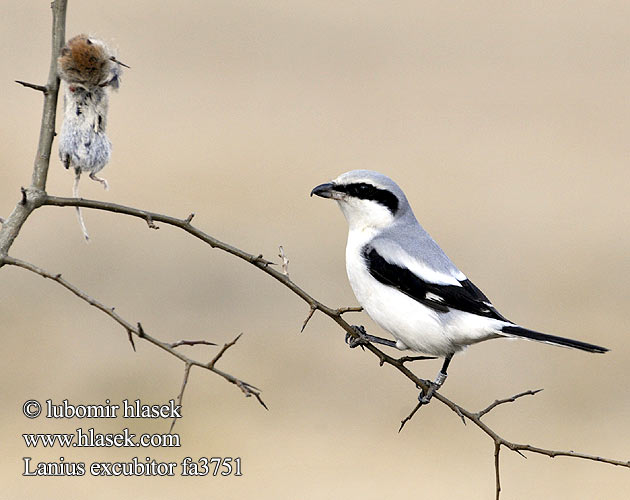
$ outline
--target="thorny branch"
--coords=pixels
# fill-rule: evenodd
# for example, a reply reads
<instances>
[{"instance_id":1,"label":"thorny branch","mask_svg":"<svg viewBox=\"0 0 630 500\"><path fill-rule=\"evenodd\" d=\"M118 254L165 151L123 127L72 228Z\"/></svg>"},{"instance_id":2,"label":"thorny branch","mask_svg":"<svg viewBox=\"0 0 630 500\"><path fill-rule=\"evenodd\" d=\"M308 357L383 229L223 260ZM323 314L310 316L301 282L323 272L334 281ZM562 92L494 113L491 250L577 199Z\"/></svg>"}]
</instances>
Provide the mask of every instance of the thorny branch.
<instances>
[{"instance_id":1,"label":"thorny branch","mask_svg":"<svg viewBox=\"0 0 630 500\"><path fill-rule=\"evenodd\" d=\"M134 335L160 348L184 362L186 366L196 366L210 371L220 376L229 382L237 386L247 397L254 396L263 407L267 408L260 395L260 389L246 382L220 370L215 367L216 363L226 350L234 344L240 335L233 341L224 345L217 355L209 362L201 362L184 355L175 348L180 345L206 344L216 345L205 341L182 341L172 344L163 342L147 333L140 323L135 326L115 312L115 308L106 306L93 298L63 278L61 274L54 274L32 264L9 256L2 256L0 260L0 264L12 265L25 269L48 279L55 281L81 299L103 312L124 328L130 338ZM185 387L185 382L181 396Z\"/></svg>"},{"instance_id":2,"label":"thorny branch","mask_svg":"<svg viewBox=\"0 0 630 500\"><path fill-rule=\"evenodd\" d=\"M46 196L42 203L43 205L91 208L135 217L146 220L148 215L153 220L180 228L214 248L220 249L248 262L284 285L305 301L310 308L305 324L316 311L320 311L334 321L354 339L357 335L356 331L341 317L344 313L357 310L348 308L335 309L327 306L313 297L295 283L286 275L270 266L268 262L259 255L255 256L215 238L190 224L187 220L112 203L92 200ZM511 442L501 437L480 419L497 406L540 391L540 390L524 392L503 400L498 400L479 412L471 412L451 401L437 391L433 397L447 406L461 418L472 422L491 438L495 442L516 452L525 451L545 455L550 457L567 456L602 462L630 468L630 461L615 460L569 451L550 450L529 445ZM380 364L388 364L400 372L413 383L424 390L428 390L428 381L419 378L405 366L406 362L411 361L410 357L393 358L373 345L369 344L364 347L378 358Z\"/></svg>"},{"instance_id":3,"label":"thorny branch","mask_svg":"<svg viewBox=\"0 0 630 500\"><path fill-rule=\"evenodd\" d=\"M185 364L184 377L178 399L180 405L193 366L211 371L237 386L248 396L254 395L266 409L258 388L217 369L215 365L227 350L234 345L240 336L233 341L224 345L211 361L204 363L190 358L182 354L176 348L182 345L210 344L204 341L181 341L173 343L165 343L146 333L139 322L135 326L118 315L113 308L105 306L62 278L61 274L53 274L32 264L9 256L8 252L26 220L32 212L43 205L64 207L69 206L89 208L142 218L150 228L156 229L155 221L180 228L214 248L222 250L248 262L278 281L297 295L309 305L310 309L302 330L316 311L320 311L331 319L353 338L357 336L355 330L342 317L343 313L362 310L358 308L333 309L318 301L289 279L287 272L288 261L283 255L284 272L271 268L271 262L258 255L250 254L210 236L191 224L194 213L183 219L116 204L99 201L49 196L45 191L51 148L54 136L55 116L59 85L56 69L56 60L65 39L65 17L67 0L55 0L52 4L53 18L51 62L47 84L43 86L24 82L19 84L41 91L44 95L44 106L37 152L30 187L22 189L21 198L8 218L2 220L0 231L0 269L5 265L17 266L56 282L89 304L104 312L125 329L133 346L133 336L147 341L179 359ZM491 438L494 444L494 455L496 487L496 499L500 494L501 488L499 467L501 446L505 447L524 456L523 452L535 453L551 457L564 456L606 463L630 468L630 461L617 460L568 451L551 450L509 441L501 437L480 419L501 404L512 402L525 395L533 395L540 391L527 391L509 398L498 400L476 413L469 411L437 392L432 397L448 407L465 422L470 421ZM380 365L389 364L422 390L428 390L428 381L419 378L403 364L414 359L410 357L393 358L369 343L365 348L378 358ZM403 423L409 420L419 407L418 406Z\"/></svg>"},{"instance_id":4,"label":"thorny branch","mask_svg":"<svg viewBox=\"0 0 630 500\"><path fill-rule=\"evenodd\" d=\"M40 91L44 94L44 105L37 151L34 164L31 185L27 188L21 187L21 197L8 219L2 219L2 226L0 230L0 269L5 265L12 265L25 269L56 282L89 304L104 312L123 327L127 333L130 342L135 352L134 335L155 345L184 362L186 367L184 383L180 396L181 400L191 366L197 366L217 374L229 382L236 385L246 396L254 396L262 406L267 408L260 396L260 390L248 383L216 368L215 365L220 356L215 357L210 364L194 360L178 352L175 348L180 345L213 344L206 341L181 341L172 345L161 341L145 332L140 323L135 326L118 315L113 308L105 306L63 278L61 274L54 274L32 264L9 256L8 253L26 220L34 210L40 207L47 196L45 190L51 150L55 134L56 111L59 88L59 79L57 73L57 59L65 41L65 31L67 0L55 0L51 5L53 17L52 24L51 59L47 84L44 86L18 81L23 86ZM145 219L149 227L157 229L148 214ZM195 214L190 214L186 221L189 224Z\"/></svg>"},{"instance_id":5,"label":"thorny branch","mask_svg":"<svg viewBox=\"0 0 630 500\"><path fill-rule=\"evenodd\" d=\"M493 410L496 407L502 404L513 402L517 399L524 396L530 395L534 395L542 391L544 389L539 389L535 390L528 390L513 396L512 397L499 400L495 400L494 402L484 409L476 413L477 417L481 418L486 414Z\"/></svg>"}]
</instances>

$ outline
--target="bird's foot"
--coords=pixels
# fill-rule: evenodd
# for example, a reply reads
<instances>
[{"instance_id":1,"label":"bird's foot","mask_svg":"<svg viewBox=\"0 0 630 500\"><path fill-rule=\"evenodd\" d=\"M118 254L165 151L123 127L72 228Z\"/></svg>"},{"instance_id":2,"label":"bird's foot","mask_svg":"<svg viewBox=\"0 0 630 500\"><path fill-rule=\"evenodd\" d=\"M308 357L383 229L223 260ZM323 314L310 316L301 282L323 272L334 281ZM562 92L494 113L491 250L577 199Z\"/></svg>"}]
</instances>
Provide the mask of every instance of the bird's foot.
<instances>
[{"instance_id":1,"label":"bird's foot","mask_svg":"<svg viewBox=\"0 0 630 500\"><path fill-rule=\"evenodd\" d=\"M364 345L368 345L369 341L367 337L367 333L364 327L359 325L352 325L352 329L356 332L357 336L353 337L350 333L346 333L345 341L350 348L355 348L359 346L363 347Z\"/></svg>"},{"instance_id":2,"label":"bird's foot","mask_svg":"<svg viewBox=\"0 0 630 500\"><path fill-rule=\"evenodd\" d=\"M434 382L429 382L429 387L427 393L421 388L418 399L421 404L428 404L436 391L443 385L447 377L447 373L439 372Z\"/></svg>"},{"instance_id":3,"label":"bird's foot","mask_svg":"<svg viewBox=\"0 0 630 500\"><path fill-rule=\"evenodd\" d=\"M352 327L355 332L358 336L353 336L350 334L346 334L346 343L352 348L359 346L363 347L364 346L373 343L384 345L390 347L397 347L396 342L391 340L371 335L366 332L363 326L359 326L353 325Z\"/></svg>"}]
</instances>

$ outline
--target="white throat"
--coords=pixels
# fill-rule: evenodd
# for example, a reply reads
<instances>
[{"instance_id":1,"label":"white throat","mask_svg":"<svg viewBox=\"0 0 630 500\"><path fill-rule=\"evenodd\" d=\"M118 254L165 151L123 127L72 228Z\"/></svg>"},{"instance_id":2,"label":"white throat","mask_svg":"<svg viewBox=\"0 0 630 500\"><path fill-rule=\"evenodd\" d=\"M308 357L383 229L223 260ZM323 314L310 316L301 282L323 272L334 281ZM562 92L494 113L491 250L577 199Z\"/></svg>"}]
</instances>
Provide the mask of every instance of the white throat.
<instances>
[{"instance_id":1,"label":"white throat","mask_svg":"<svg viewBox=\"0 0 630 500\"><path fill-rule=\"evenodd\" d=\"M377 231L388 226L393 223L394 217L389 209L380 204L373 201L353 198L337 199L338 204L348 223L350 231L363 231L372 230Z\"/></svg>"}]
</instances>

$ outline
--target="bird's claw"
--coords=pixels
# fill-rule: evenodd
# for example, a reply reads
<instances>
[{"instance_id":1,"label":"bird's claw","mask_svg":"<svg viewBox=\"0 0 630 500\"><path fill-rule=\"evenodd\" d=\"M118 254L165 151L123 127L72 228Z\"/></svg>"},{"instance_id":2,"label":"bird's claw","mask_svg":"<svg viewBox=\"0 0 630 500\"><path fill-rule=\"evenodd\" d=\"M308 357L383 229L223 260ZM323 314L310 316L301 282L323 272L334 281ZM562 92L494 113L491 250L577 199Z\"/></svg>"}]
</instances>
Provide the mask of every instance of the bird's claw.
<instances>
[{"instance_id":1,"label":"bird's claw","mask_svg":"<svg viewBox=\"0 0 630 500\"><path fill-rule=\"evenodd\" d=\"M425 405L429 403L436 389L434 384L431 381L429 384L429 391L428 389L426 396L423 389L420 389L420 392L418 396L418 400L421 404Z\"/></svg>"},{"instance_id":2,"label":"bird's claw","mask_svg":"<svg viewBox=\"0 0 630 500\"><path fill-rule=\"evenodd\" d=\"M432 398L434 393L442 386L448 376L440 371L437 376L435 382L426 381L429 387L426 395L423 388L417 386L420 390L419 394L418 399L421 404L428 404Z\"/></svg>"},{"instance_id":3,"label":"bird's claw","mask_svg":"<svg viewBox=\"0 0 630 500\"><path fill-rule=\"evenodd\" d=\"M351 349L360 346L362 347L369 344L369 339L365 338L366 332L363 326L352 325L353 330L356 332L357 336L353 336L349 333L346 332L345 341Z\"/></svg>"}]
</instances>

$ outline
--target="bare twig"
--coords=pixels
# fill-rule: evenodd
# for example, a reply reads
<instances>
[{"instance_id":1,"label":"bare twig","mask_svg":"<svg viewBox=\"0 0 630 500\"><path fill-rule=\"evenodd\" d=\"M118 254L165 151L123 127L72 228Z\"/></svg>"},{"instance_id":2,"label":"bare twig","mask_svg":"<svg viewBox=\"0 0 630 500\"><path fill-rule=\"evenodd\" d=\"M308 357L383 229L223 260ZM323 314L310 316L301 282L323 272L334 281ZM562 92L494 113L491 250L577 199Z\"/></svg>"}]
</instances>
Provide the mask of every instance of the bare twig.
<instances>
[{"instance_id":1,"label":"bare twig","mask_svg":"<svg viewBox=\"0 0 630 500\"><path fill-rule=\"evenodd\" d=\"M415 414L421 407L423 403L422 402L418 402L417 404L408 416L401 420L401 424L398 430L399 434L401 432L403 428L409 420L411 420Z\"/></svg>"},{"instance_id":2,"label":"bare twig","mask_svg":"<svg viewBox=\"0 0 630 500\"><path fill-rule=\"evenodd\" d=\"M334 314L340 317L344 314L350 312L359 312L363 311L363 307L343 307L332 310ZM300 331L302 333L305 329L308 323L318 308L317 304L311 304L309 312L307 316L304 321Z\"/></svg>"},{"instance_id":3,"label":"bare twig","mask_svg":"<svg viewBox=\"0 0 630 500\"><path fill-rule=\"evenodd\" d=\"M248 383L234 377L215 368L217 362L230 347L234 346L243 334L241 332L233 341L226 343L210 362L204 365L210 370L218 374L230 382L236 385L244 393L246 397L254 396L263 407L268 410L267 406L262 399L260 395L260 389Z\"/></svg>"},{"instance_id":4,"label":"bare twig","mask_svg":"<svg viewBox=\"0 0 630 500\"><path fill-rule=\"evenodd\" d=\"M630 461L626 461L610 459L598 456L568 451L553 450L545 449L525 444L512 443L503 439L501 439L503 445L525 457L520 451L527 451L532 453L541 454L553 458L560 456L570 457L605 463L618 466L626 467L630 468Z\"/></svg>"},{"instance_id":5,"label":"bare twig","mask_svg":"<svg viewBox=\"0 0 630 500\"><path fill-rule=\"evenodd\" d=\"M0 262L22 268L56 282L84 301L103 312L123 327L128 335L135 334L138 338L143 339L160 348L187 364L200 367L215 373L236 386L248 397L254 395L262 406L268 409L260 397L260 389L223 371L216 369L214 365L227 349L233 345L240 336L233 341L225 345L210 363L204 363L190 358L182 354L168 343L163 342L148 334L139 322L134 326L115 312L113 308L104 305L66 280L59 274L53 274L41 268L27 262L7 256L0 257Z\"/></svg>"},{"instance_id":6,"label":"bare twig","mask_svg":"<svg viewBox=\"0 0 630 500\"><path fill-rule=\"evenodd\" d=\"M534 395L542 391L544 389L540 388L542 389L524 391L524 392L515 395L511 397L499 400L495 400L494 402L484 409L474 414L479 418L483 417L484 415L488 413L496 407L502 404L513 402L517 399L527 395Z\"/></svg>"},{"instance_id":7,"label":"bare twig","mask_svg":"<svg viewBox=\"0 0 630 500\"><path fill-rule=\"evenodd\" d=\"M182 404L183 395L188 381L190 370L193 365L187 362L185 365L183 382L177 400L177 404L180 405ZM174 417L169 430L171 434L177 420L177 417Z\"/></svg>"},{"instance_id":8,"label":"bare twig","mask_svg":"<svg viewBox=\"0 0 630 500\"><path fill-rule=\"evenodd\" d=\"M223 355L229 348L236 344L236 343L240 338L243 334L241 332L234 340L228 343L225 343L221 349L209 363L207 363L207 367L210 369L214 368L214 367L216 363Z\"/></svg>"},{"instance_id":9,"label":"bare twig","mask_svg":"<svg viewBox=\"0 0 630 500\"><path fill-rule=\"evenodd\" d=\"M352 306L354 307L344 307L336 309L337 314L341 315L350 312L362 312L364 308L360 307L356 307Z\"/></svg>"},{"instance_id":10,"label":"bare twig","mask_svg":"<svg viewBox=\"0 0 630 500\"><path fill-rule=\"evenodd\" d=\"M495 477L495 487L496 497L495 495L496 500L499 500L500 496L501 487L500 480L500 451L501 443L496 441L495 440L494 447L494 455Z\"/></svg>"}]
</instances>

